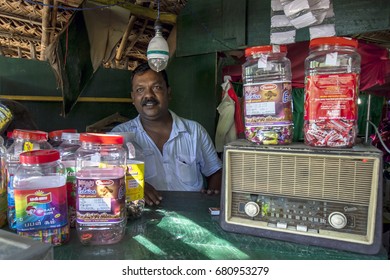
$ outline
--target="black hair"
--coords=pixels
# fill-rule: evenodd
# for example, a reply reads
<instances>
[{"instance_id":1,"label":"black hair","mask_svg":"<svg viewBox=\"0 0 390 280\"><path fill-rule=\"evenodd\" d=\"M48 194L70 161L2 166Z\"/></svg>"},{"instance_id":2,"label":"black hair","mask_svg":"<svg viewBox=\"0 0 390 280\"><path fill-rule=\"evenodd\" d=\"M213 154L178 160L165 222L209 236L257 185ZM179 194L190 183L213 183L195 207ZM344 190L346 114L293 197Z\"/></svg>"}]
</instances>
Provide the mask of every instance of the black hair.
<instances>
[{"instance_id":1,"label":"black hair","mask_svg":"<svg viewBox=\"0 0 390 280\"><path fill-rule=\"evenodd\" d=\"M149 70L155 71L153 70L152 70L147 62L146 62L139 65L133 70L131 79L133 82L135 75L144 73ZM168 77L166 71L164 70L161 71L157 73L161 73L166 83L166 86L169 87Z\"/></svg>"}]
</instances>

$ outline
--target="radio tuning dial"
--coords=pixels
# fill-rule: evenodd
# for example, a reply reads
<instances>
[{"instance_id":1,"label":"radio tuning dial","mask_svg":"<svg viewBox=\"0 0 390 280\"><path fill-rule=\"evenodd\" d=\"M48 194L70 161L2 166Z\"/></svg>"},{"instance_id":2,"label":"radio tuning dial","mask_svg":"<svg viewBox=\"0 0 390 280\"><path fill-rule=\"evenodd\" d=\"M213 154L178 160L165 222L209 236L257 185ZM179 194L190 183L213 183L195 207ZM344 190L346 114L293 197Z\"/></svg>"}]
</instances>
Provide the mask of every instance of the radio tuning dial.
<instances>
[{"instance_id":1,"label":"radio tuning dial","mask_svg":"<svg viewBox=\"0 0 390 280\"><path fill-rule=\"evenodd\" d=\"M328 220L330 225L334 228L339 229L340 229L344 228L347 224L347 219L345 215L343 213L339 212L332 212L329 216Z\"/></svg>"},{"instance_id":2,"label":"radio tuning dial","mask_svg":"<svg viewBox=\"0 0 390 280\"><path fill-rule=\"evenodd\" d=\"M247 215L251 217L254 217L258 215L260 211L260 208L258 204L252 201L245 204L244 210Z\"/></svg>"}]
</instances>

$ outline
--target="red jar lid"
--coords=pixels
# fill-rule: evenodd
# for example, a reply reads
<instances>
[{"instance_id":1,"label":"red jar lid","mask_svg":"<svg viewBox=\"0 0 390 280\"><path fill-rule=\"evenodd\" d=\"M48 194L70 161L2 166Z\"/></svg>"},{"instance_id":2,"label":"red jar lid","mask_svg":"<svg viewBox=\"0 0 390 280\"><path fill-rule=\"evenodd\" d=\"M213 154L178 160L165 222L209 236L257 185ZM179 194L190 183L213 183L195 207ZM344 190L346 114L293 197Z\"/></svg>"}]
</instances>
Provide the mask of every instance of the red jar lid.
<instances>
[{"instance_id":1,"label":"red jar lid","mask_svg":"<svg viewBox=\"0 0 390 280\"><path fill-rule=\"evenodd\" d=\"M77 133L77 129L65 129L61 130L51 131L48 135L50 139L54 139L53 138L57 137L61 138L62 133L66 132L69 133Z\"/></svg>"},{"instance_id":2,"label":"red jar lid","mask_svg":"<svg viewBox=\"0 0 390 280\"><path fill-rule=\"evenodd\" d=\"M21 163L28 164L38 164L52 162L60 159L60 155L59 151L52 149L50 150L37 150L25 152L21 153L19 159Z\"/></svg>"},{"instance_id":3,"label":"red jar lid","mask_svg":"<svg viewBox=\"0 0 390 280\"><path fill-rule=\"evenodd\" d=\"M21 138L27 140L31 140L40 141L44 140L47 141L48 139L48 133L43 131L33 130L28 130L18 129L14 129L12 134L14 139L19 138Z\"/></svg>"},{"instance_id":4,"label":"red jar lid","mask_svg":"<svg viewBox=\"0 0 390 280\"><path fill-rule=\"evenodd\" d=\"M256 53L286 53L287 51L287 47L284 45L267 45L263 46L259 46L247 48L245 50L245 57L251 56L252 55Z\"/></svg>"},{"instance_id":5,"label":"red jar lid","mask_svg":"<svg viewBox=\"0 0 390 280\"><path fill-rule=\"evenodd\" d=\"M13 139L14 138L13 133L13 131L7 131L7 138L9 139Z\"/></svg>"},{"instance_id":6,"label":"red jar lid","mask_svg":"<svg viewBox=\"0 0 390 280\"><path fill-rule=\"evenodd\" d=\"M80 142L86 142L100 144L117 144L122 145L124 141L124 137L121 135L108 134L92 133L84 133L80 134Z\"/></svg>"},{"instance_id":7,"label":"red jar lid","mask_svg":"<svg viewBox=\"0 0 390 280\"><path fill-rule=\"evenodd\" d=\"M314 47L322 45L328 45L347 46L357 48L358 44L358 41L354 39L346 37L321 37L319 38L311 39L309 47Z\"/></svg>"}]
</instances>

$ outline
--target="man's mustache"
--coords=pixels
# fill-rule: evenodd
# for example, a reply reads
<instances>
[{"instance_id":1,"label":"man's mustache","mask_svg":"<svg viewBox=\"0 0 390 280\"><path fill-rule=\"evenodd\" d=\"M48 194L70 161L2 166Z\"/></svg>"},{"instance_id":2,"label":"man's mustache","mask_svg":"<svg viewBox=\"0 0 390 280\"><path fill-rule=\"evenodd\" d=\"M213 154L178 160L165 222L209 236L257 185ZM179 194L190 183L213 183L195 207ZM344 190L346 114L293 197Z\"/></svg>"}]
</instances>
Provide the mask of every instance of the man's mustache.
<instances>
[{"instance_id":1,"label":"man's mustache","mask_svg":"<svg viewBox=\"0 0 390 280\"><path fill-rule=\"evenodd\" d=\"M141 105L144 106L148 103L153 103L155 105L159 104L158 100L154 98L149 98L142 100Z\"/></svg>"}]
</instances>

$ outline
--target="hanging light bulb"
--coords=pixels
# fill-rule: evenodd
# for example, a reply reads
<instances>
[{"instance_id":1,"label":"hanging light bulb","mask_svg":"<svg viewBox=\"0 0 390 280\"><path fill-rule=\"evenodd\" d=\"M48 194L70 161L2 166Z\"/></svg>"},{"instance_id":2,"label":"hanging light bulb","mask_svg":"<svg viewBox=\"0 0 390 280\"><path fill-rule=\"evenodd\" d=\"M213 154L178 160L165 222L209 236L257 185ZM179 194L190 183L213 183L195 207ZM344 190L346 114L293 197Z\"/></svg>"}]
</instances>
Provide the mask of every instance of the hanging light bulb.
<instances>
[{"instance_id":1,"label":"hanging light bulb","mask_svg":"<svg viewBox=\"0 0 390 280\"><path fill-rule=\"evenodd\" d=\"M167 66L169 58L169 49L168 45L166 41L162 35L162 27L159 20L160 10L159 0L158 2L158 15L154 27L156 34L149 43L147 50L147 58L150 68L157 72L164 70Z\"/></svg>"}]
</instances>

